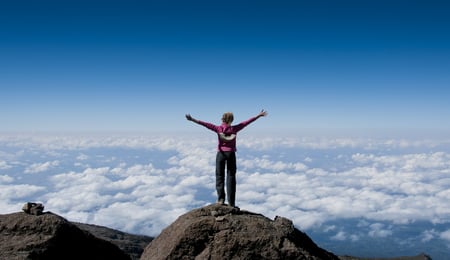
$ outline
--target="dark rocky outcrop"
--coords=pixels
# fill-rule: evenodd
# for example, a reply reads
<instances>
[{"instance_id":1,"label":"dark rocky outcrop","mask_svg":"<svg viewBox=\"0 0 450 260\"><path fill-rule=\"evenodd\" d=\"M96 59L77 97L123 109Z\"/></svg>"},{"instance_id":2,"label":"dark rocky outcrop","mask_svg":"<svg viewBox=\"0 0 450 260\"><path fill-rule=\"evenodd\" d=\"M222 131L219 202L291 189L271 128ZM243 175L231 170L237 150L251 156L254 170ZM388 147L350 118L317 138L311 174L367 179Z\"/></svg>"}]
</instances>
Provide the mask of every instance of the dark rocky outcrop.
<instances>
[{"instance_id":1,"label":"dark rocky outcrop","mask_svg":"<svg viewBox=\"0 0 450 260\"><path fill-rule=\"evenodd\" d=\"M432 260L430 256L427 255L422 253L416 256L405 256L401 257L385 258L366 258L350 256L340 256L339 258L342 260Z\"/></svg>"},{"instance_id":2,"label":"dark rocky outcrop","mask_svg":"<svg viewBox=\"0 0 450 260\"><path fill-rule=\"evenodd\" d=\"M142 254L145 248L153 239L153 237L141 235L136 235L130 234L117 230L101 226L95 225L90 224L78 223L73 222L77 227L90 233L99 238L110 242L114 244L131 257L132 260L138 260Z\"/></svg>"},{"instance_id":3,"label":"dark rocky outcrop","mask_svg":"<svg viewBox=\"0 0 450 260\"><path fill-rule=\"evenodd\" d=\"M0 215L0 259L51 259L66 259L70 260L74 259L82 259L86 260L91 259L106 259L110 260L115 259L119 260L132 259L115 245L107 241L97 238L88 232L84 231L65 219L59 216L49 212L44 213L41 215L33 215L22 212Z\"/></svg>"},{"instance_id":4,"label":"dark rocky outcrop","mask_svg":"<svg viewBox=\"0 0 450 260\"><path fill-rule=\"evenodd\" d=\"M236 209L231 207L216 204L193 210L181 216L169 226L147 246L142 255L141 260L160 259L278 259L339 260L337 256L319 247L304 233L294 227L292 221L282 217L276 217L274 221L262 215Z\"/></svg>"}]
</instances>

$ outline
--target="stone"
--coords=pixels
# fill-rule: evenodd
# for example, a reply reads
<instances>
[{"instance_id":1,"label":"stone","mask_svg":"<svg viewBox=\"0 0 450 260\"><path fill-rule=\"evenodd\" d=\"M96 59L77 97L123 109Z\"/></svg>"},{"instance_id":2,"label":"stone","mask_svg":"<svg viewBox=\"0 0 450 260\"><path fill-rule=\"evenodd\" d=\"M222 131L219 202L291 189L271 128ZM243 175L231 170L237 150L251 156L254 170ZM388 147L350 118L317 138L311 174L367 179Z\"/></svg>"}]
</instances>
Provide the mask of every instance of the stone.
<instances>
[{"instance_id":1,"label":"stone","mask_svg":"<svg viewBox=\"0 0 450 260\"><path fill-rule=\"evenodd\" d=\"M224 205L213 204L201 208L195 209L181 216L169 226L146 247L140 260L175 259L193 259L197 260L206 259L294 259L323 260L339 260L337 256L317 246L306 234L295 228L291 220L281 217L276 217L274 221L262 215Z\"/></svg>"},{"instance_id":2,"label":"stone","mask_svg":"<svg viewBox=\"0 0 450 260\"><path fill-rule=\"evenodd\" d=\"M22 209L25 213L33 215L39 215L43 214L44 207L41 203L27 202L27 204L26 202L22 208Z\"/></svg>"},{"instance_id":3,"label":"stone","mask_svg":"<svg viewBox=\"0 0 450 260\"><path fill-rule=\"evenodd\" d=\"M19 212L4 215L0 215L0 259L12 259L16 260L25 259L43 259L47 260L60 259L72 260L87 259L128 260L132 259L115 245L107 241L98 238L87 232L82 230L64 218L50 212L46 212L40 215L34 215L23 212Z\"/></svg>"}]
</instances>

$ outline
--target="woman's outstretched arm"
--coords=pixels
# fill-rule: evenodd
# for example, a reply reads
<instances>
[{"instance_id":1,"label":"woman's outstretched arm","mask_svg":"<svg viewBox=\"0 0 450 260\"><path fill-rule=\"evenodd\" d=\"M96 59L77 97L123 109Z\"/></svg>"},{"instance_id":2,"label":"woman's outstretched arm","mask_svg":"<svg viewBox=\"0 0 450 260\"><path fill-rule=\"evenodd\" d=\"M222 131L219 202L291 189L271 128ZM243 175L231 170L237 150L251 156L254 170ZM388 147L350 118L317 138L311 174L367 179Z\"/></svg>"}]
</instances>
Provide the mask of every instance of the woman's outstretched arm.
<instances>
[{"instance_id":1,"label":"woman's outstretched arm","mask_svg":"<svg viewBox=\"0 0 450 260\"><path fill-rule=\"evenodd\" d=\"M242 130L245 127L249 125L251 123L257 120L258 118L267 116L268 112L263 109L262 108L261 112L260 112L255 116L234 126L237 132L238 131Z\"/></svg>"},{"instance_id":2,"label":"woman's outstretched arm","mask_svg":"<svg viewBox=\"0 0 450 260\"><path fill-rule=\"evenodd\" d=\"M188 121L191 121L195 123L203 126L213 131L217 132L217 129L220 127L210 123L206 122L193 118L190 114L186 114L185 116Z\"/></svg>"}]
</instances>

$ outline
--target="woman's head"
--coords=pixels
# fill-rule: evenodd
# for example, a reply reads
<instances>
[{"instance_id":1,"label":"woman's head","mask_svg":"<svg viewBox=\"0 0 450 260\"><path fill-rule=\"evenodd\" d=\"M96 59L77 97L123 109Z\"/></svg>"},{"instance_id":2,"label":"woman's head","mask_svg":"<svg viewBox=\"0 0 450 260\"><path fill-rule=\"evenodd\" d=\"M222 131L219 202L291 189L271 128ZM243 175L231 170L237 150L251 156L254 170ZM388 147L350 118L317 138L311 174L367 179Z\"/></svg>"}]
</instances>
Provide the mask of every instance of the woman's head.
<instances>
[{"instance_id":1,"label":"woman's head","mask_svg":"<svg viewBox=\"0 0 450 260\"><path fill-rule=\"evenodd\" d=\"M227 123L225 124L230 124L232 123L234 118L233 113L229 112L227 112L223 114L222 118L222 122Z\"/></svg>"}]
</instances>

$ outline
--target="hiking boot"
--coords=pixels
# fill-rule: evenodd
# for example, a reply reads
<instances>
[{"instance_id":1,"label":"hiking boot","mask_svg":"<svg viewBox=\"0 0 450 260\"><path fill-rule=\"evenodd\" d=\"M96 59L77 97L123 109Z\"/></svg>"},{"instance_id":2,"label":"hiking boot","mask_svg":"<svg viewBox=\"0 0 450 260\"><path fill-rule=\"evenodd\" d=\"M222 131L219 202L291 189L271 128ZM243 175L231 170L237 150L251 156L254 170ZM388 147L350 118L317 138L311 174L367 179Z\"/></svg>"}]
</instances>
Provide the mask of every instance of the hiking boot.
<instances>
[{"instance_id":1,"label":"hiking boot","mask_svg":"<svg viewBox=\"0 0 450 260\"><path fill-rule=\"evenodd\" d=\"M233 208L232 211L233 212L239 212L240 210L240 208L238 206L234 205L228 205Z\"/></svg>"},{"instance_id":2,"label":"hiking boot","mask_svg":"<svg viewBox=\"0 0 450 260\"><path fill-rule=\"evenodd\" d=\"M217 202L217 204L221 205L225 205L225 200L223 199L219 199Z\"/></svg>"}]
</instances>

